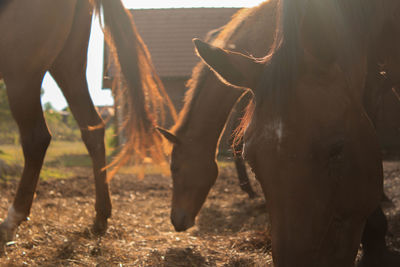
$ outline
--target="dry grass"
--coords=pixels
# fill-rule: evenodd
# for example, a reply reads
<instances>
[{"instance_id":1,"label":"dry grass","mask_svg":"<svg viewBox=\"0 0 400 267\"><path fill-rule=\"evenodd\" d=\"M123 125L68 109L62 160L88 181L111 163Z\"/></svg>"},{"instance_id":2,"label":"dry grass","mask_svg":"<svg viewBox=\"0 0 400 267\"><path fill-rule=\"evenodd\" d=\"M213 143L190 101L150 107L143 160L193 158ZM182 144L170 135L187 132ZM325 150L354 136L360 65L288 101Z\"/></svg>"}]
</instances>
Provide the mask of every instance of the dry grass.
<instances>
[{"instance_id":1,"label":"dry grass","mask_svg":"<svg viewBox=\"0 0 400 267\"><path fill-rule=\"evenodd\" d=\"M48 179L40 183L31 214L31 221L21 224L16 242L6 247L6 255L0 258L0 266L161 266L165 267L194 266L232 266L236 267L261 266L270 266L271 261L268 228L268 217L262 196L251 201L240 191L232 164L224 164L220 176L199 216L195 227L185 233L175 233L169 219L171 192L171 183L170 178L155 174L147 176L144 180L140 180L129 174L118 174L112 182L113 216L110 221L109 228L105 236L99 238L91 233L90 228L94 212L94 199L93 178L89 167L69 167L68 171L74 174L70 179ZM395 206L386 211L391 221L388 239L393 248L400 248L400 231L399 218L400 196L400 163L385 163L386 186L389 197L393 199ZM0 184L0 218L4 218L16 188L16 181ZM253 178L252 183L256 186L259 196L261 192Z\"/></svg>"},{"instance_id":2,"label":"dry grass","mask_svg":"<svg viewBox=\"0 0 400 267\"><path fill-rule=\"evenodd\" d=\"M0 266L172 266L265 266L265 262L270 260L270 247L264 201L261 197L250 201L239 189L232 167L225 167L220 177L198 219L197 226L185 233L175 233L169 219L171 191L171 182L169 178L158 175L152 175L140 180L127 174L118 175L112 182L113 215L106 235L100 238L93 235L90 231L90 227L94 213L94 192L90 167L76 167L69 170L80 175L69 179L58 179L42 181L39 186L31 214L31 221L21 224L16 242L6 247L6 256L0 259ZM15 181L0 185L0 218L4 218L16 187Z\"/></svg>"}]
</instances>

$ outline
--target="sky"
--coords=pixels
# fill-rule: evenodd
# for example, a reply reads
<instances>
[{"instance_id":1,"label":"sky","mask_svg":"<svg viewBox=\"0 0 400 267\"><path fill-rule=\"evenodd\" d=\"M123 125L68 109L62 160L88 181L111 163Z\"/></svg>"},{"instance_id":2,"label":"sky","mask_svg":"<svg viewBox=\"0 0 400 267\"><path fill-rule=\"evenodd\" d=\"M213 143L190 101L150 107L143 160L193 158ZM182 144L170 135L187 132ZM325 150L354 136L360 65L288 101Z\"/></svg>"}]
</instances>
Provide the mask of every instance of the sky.
<instances>
[{"instance_id":1,"label":"sky","mask_svg":"<svg viewBox=\"0 0 400 267\"><path fill-rule=\"evenodd\" d=\"M95 105L112 105L113 101L110 90L101 90L102 81L103 55L103 36L97 19L94 19L92 28L92 32L89 44L88 57L87 77L90 94ZM126 8L173 8L208 7L251 7L257 5L264 0L148 0L144 1L136 0L122 0ZM57 85L50 75L46 74L45 78L42 85L44 92L42 99L43 104L50 102L55 109L60 110L66 107L67 105L66 101Z\"/></svg>"}]
</instances>

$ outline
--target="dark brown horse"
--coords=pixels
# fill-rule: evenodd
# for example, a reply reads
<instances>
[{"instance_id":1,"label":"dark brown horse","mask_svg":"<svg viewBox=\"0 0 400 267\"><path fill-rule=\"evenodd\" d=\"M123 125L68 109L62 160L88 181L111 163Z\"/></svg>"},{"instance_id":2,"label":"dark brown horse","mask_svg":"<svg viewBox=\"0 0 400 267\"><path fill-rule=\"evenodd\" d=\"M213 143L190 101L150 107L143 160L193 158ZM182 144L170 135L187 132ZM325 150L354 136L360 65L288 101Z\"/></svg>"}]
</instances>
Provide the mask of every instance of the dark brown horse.
<instances>
[{"instance_id":1,"label":"dark brown horse","mask_svg":"<svg viewBox=\"0 0 400 267\"><path fill-rule=\"evenodd\" d=\"M398 56L400 52L394 40L398 39L399 1L355 0L297 1L279 0L278 24L274 45L266 57L258 59L227 51L195 41L200 55L226 82L243 87L251 88L255 95L255 102L249 109L243 124L245 147L245 155L263 188L271 218L273 254L275 266L352 266L365 228L363 243L366 256L361 264L365 266L399 266L390 258L386 258L384 236L374 224L384 224L384 216L378 208L382 193L382 167L378 143L373 126L363 107L364 86L370 65L383 63L393 84L398 83ZM395 49L380 51L375 48L390 46ZM191 194L189 187L185 194Z\"/></svg>"},{"instance_id":2,"label":"dark brown horse","mask_svg":"<svg viewBox=\"0 0 400 267\"><path fill-rule=\"evenodd\" d=\"M126 161L132 150L138 152L136 159L143 157L149 152L160 159L160 138L155 132L153 126L162 107L165 96L162 86L154 70L146 47L137 33L131 16L125 9L120 1L89 0L74 0L64 1L42 0L35 1L23 0L1 1L0 10L0 72L6 84L10 108L19 128L25 161L23 173L14 201L9 210L7 217L0 226L0 246L13 239L18 226L29 214L36 187L46 150L50 142L51 136L44 120L40 99L41 84L44 74L48 71L52 74L64 93L72 112L80 127L83 140L92 159L96 191L96 217L94 223L94 231L105 232L107 225L107 220L111 215L111 204L105 167L104 124L95 109L89 95L85 76L88 44L93 10L99 13L102 8L105 24L106 38L116 54L123 76L124 91L120 88L114 92L121 98L127 111L125 129L128 141L115 165L118 166Z\"/></svg>"}]
</instances>

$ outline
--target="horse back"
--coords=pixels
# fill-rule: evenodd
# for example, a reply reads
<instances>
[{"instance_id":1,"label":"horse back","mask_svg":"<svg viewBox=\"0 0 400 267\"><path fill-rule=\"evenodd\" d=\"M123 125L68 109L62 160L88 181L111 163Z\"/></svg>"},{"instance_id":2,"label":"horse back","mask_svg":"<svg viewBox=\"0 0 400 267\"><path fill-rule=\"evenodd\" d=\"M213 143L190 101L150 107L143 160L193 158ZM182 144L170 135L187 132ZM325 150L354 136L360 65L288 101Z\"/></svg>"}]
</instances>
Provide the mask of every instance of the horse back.
<instances>
[{"instance_id":1,"label":"horse back","mask_svg":"<svg viewBox=\"0 0 400 267\"><path fill-rule=\"evenodd\" d=\"M28 0L10 1L6 0L6 2L1 1L0 30L2 38L2 42L0 42L0 70L7 79L7 73L13 77L22 74L29 75L29 73L41 73L48 69L56 57L61 51L70 32L74 16L77 1L58 1L48 0L32 1Z\"/></svg>"}]
</instances>

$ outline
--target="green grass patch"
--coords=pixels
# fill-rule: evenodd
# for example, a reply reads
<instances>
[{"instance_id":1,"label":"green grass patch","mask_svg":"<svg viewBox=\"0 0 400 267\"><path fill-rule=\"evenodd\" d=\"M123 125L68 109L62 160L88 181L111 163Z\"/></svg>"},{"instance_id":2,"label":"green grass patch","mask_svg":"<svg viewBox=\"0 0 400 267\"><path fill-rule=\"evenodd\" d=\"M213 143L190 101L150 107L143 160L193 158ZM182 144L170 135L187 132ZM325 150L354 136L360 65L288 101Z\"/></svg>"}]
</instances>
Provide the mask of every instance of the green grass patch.
<instances>
[{"instance_id":1,"label":"green grass patch","mask_svg":"<svg viewBox=\"0 0 400 267\"><path fill-rule=\"evenodd\" d=\"M1 153L0 154L0 158L6 162L6 163L11 164L22 162L23 162L23 157L22 150L19 146L15 145L11 145L7 144L8 145L0 145L0 149Z\"/></svg>"},{"instance_id":2,"label":"green grass patch","mask_svg":"<svg viewBox=\"0 0 400 267\"><path fill-rule=\"evenodd\" d=\"M91 163L90 158L86 149L82 141L78 141L74 142L60 141L55 141L57 142L52 142L47 152L44 164L44 167L75 167L73 166L80 167L90 167Z\"/></svg>"},{"instance_id":3,"label":"green grass patch","mask_svg":"<svg viewBox=\"0 0 400 267\"><path fill-rule=\"evenodd\" d=\"M62 179L74 176L75 175L71 167L91 167L91 163L90 158L83 143L77 141L73 142L63 141L56 141L51 143L47 151L44 164L40 176L42 180L55 179ZM20 145L8 145L0 145L0 149L3 153L0 153L0 158L9 164L16 164L23 166L24 161L22 149ZM18 177L8 177L9 179L14 178L20 178Z\"/></svg>"},{"instance_id":4,"label":"green grass patch","mask_svg":"<svg viewBox=\"0 0 400 267\"><path fill-rule=\"evenodd\" d=\"M74 167L78 167L91 168L92 164L85 146L82 141L53 141L48 149L41 174L41 179L62 179L75 176L79 174L74 172ZM140 165L128 166L123 167L119 172L122 174L128 174L142 177L145 175L170 175L168 165L161 166L150 163ZM8 145L0 145L0 158L9 164L16 164L23 166L24 161L23 157L22 148L18 145ZM219 158L218 162L219 168L234 167L233 162L228 158ZM112 160L110 155L113 149L107 148L108 160L108 164ZM80 170L75 170L77 172Z\"/></svg>"},{"instance_id":5,"label":"green grass patch","mask_svg":"<svg viewBox=\"0 0 400 267\"><path fill-rule=\"evenodd\" d=\"M219 168L223 168L230 167L230 168L234 167L234 162L231 160L218 160L218 164Z\"/></svg>"},{"instance_id":6,"label":"green grass patch","mask_svg":"<svg viewBox=\"0 0 400 267\"><path fill-rule=\"evenodd\" d=\"M44 167L41 172L40 174L40 178L41 180L60 179L66 179L74 176L74 174L72 171L68 171L64 169L54 168Z\"/></svg>"},{"instance_id":7,"label":"green grass patch","mask_svg":"<svg viewBox=\"0 0 400 267\"><path fill-rule=\"evenodd\" d=\"M73 167L91 167L92 163L89 155L81 154L63 154L65 155L61 155L52 161L45 163L45 166L54 166Z\"/></svg>"}]
</instances>

